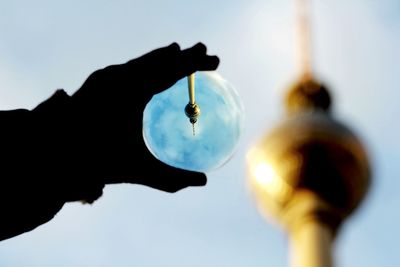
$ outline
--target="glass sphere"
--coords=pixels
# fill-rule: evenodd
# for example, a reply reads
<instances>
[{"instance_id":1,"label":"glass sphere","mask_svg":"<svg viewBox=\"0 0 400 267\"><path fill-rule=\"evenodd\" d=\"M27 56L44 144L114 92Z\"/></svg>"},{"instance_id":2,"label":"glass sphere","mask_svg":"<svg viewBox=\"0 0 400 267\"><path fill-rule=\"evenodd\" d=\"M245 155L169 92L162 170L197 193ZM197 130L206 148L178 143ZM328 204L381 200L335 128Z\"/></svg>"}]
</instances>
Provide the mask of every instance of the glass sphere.
<instances>
[{"instance_id":1,"label":"glass sphere","mask_svg":"<svg viewBox=\"0 0 400 267\"><path fill-rule=\"evenodd\" d=\"M143 119L143 137L148 148L154 156L165 163L175 167L188 170L206 172L220 167L229 160L235 151L243 128L244 116L244 108L236 91L232 85L215 72L197 72L195 76L195 99L196 107L190 107L187 78L183 78L168 89L158 94L154 95L145 108ZM196 112L196 119L189 118L188 112Z\"/></svg>"}]
</instances>

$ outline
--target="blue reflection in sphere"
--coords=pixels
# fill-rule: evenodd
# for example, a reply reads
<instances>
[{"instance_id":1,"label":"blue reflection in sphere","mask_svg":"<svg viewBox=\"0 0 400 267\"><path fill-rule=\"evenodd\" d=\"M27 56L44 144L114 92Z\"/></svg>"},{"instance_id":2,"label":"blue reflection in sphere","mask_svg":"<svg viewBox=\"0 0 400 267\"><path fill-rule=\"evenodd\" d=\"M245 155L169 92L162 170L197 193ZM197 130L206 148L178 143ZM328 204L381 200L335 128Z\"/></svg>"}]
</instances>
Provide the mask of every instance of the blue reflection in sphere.
<instances>
[{"instance_id":1,"label":"blue reflection in sphere","mask_svg":"<svg viewBox=\"0 0 400 267\"><path fill-rule=\"evenodd\" d=\"M195 92L196 102L200 108L201 114L195 124L195 136L193 132L192 125L185 113L185 106L189 103L188 90L188 83L186 78L180 80L170 88L154 96L149 102L144 110L143 123L143 134L146 145L154 156L165 163L175 167L189 170L206 172L218 168L228 161L234 153L243 128L244 116L244 108L237 93L233 87L216 72L197 72L195 76Z\"/></svg>"}]
</instances>

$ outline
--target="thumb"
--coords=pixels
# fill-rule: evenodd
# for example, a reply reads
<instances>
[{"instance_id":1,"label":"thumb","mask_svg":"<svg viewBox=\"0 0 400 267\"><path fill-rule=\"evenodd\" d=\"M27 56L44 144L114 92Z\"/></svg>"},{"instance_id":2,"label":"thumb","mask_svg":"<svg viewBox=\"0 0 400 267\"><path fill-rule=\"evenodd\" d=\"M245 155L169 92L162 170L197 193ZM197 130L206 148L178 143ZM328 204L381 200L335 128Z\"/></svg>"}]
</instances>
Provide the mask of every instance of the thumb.
<instances>
[{"instance_id":1,"label":"thumb","mask_svg":"<svg viewBox=\"0 0 400 267\"><path fill-rule=\"evenodd\" d=\"M155 159L158 162L155 167L153 163L152 166L146 170L145 174L142 174L137 183L144 185L149 186L153 188L172 193L180 190L190 186L202 186L206 185L207 181L207 177L204 173L185 170L173 167Z\"/></svg>"}]
</instances>

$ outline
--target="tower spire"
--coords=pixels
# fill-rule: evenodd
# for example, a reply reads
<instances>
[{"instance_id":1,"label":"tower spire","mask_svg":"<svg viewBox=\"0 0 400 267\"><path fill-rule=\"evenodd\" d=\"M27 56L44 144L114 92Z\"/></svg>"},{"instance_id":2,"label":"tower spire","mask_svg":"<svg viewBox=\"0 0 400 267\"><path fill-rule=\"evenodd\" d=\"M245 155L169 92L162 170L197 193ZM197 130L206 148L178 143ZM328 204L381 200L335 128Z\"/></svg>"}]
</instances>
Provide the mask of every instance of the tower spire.
<instances>
[{"instance_id":1,"label":"tower spire","mask_svg":"<svg viewBox=\"0 0 400 267\"><path fill-rule=\"evenodd\" d=\"M312 79L312 58L311 49L312 51L311 42L311 38L310 15L310 0L295 0L296 22L297 51L298 63L298 67L300 72L301 78L306 79Z\"/></svg>"}]
</instances>

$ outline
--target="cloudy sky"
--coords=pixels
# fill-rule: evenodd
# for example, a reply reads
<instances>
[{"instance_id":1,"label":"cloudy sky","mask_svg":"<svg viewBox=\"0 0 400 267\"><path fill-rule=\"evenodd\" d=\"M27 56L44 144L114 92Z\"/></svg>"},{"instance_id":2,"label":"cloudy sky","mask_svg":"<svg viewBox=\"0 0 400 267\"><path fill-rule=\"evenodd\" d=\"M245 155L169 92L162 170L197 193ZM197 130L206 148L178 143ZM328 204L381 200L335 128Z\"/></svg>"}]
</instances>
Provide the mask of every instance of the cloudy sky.
<instances>
[{"instance_id":1,"label":"cloudy sky","mask_svg":"<svg viewBox=\"0 0 400 267\"><path fill-rule=\"evenodd\" d=\"M33 108L60 87L71 93L75 92L90 73L99 68L129 60L156 48L175 42L186 48L200 41L206 44L210 54L217 54L222 61L217 71L237 88L246 110L245 129L237 152L230 162L219 169L208 173L207 187L186 189L175 194L168 194L141 186L129 185L113 185L106 188L103 197L90 206L77 203L67 203L52 221L30 232L0 243L0 266L14 267L81 266L89 267L124 266L186 266L199 267L286 266L288 238L278 226L266 221L258 214L253 199L246 186L246 152L258 138L282 118L282 97L287 87L296 77L293 1L266 0L196 1L171 0L167 1L153 0L22 1L17 0L0 2L0 109ZM373 186L363 205L345 225L335 244L335 258L338 266L348 267L399 266L397 239L399 235L400 213L396 207L400 200L399 136L400 36L400 3L396 0L323 0L314 0L312 9L313 21L313 65L317 76L332 89L335 115L353 128L363 141L370 152L374 177Z\"/></svg>"}]
</instances>

